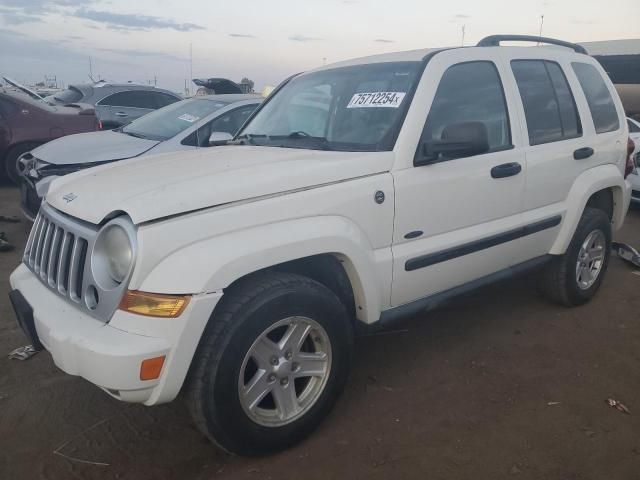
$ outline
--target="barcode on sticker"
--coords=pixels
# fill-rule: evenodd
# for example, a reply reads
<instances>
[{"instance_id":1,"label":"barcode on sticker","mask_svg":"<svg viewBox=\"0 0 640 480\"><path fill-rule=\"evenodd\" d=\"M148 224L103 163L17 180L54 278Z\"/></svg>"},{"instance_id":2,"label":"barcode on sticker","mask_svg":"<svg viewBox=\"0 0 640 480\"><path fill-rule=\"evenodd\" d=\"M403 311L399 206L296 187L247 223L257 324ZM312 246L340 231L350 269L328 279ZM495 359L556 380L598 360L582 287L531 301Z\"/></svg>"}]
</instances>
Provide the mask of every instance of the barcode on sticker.
<instances>
[{"instance_id":1,"label":"barcode on sticker","mask_svg":"<svg viewBox=\"0 0 640 480\"><path fill-rule=\"evenodd\" d=\"M363 93L355 93L347 105L347 108L373 108L377 107L398 108L406 94L406 92L367 92Z\"/></svg>"}]
</instances>

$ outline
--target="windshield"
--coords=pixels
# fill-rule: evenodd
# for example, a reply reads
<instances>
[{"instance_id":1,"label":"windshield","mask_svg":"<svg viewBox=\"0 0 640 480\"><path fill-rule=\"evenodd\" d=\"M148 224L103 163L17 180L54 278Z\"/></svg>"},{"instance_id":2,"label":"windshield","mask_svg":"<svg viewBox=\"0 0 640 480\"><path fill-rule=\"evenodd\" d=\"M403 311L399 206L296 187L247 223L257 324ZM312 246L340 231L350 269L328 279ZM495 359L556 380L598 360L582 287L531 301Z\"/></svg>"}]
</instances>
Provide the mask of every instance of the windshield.
<instances>
[{"instance_id":1,"label":"windshield","mask_svg":"<svg viewBox=\"0 0 640 480\"><path fill-rule=\"evenodd\" d=\"M78 102L82 97L82 93L78 89L73 87L69 87L69 88L58 93L53 96L55 100L66 104Z\"/></svg>"},{"instance_id":2,"label":"windshield","mask_svg":"<svg viewBox=\"0 0 640 480\"><path fill-rule=\"evenodd\" d=\"M421 62L394 62L344 67L301 75L291 80L263 107L237 137L247 143L271 146L349 151L387 151L392 149L405 113L411 100L410 95L421 71Z\"/></svg>"},{"instance_id":3,"label":"windshield","mask_svg":"<svg viewBox=\"0 0 640 480\"><path fill-rule=\"evenodd\" d=\"M148 114L133 121L122 129L123 133L142 138L163 141L171 138L193 125L198 121L219 109L224 107L228 104L219 100L196 99L189 99L177 102Z\"/></svg>"}]
</instances>

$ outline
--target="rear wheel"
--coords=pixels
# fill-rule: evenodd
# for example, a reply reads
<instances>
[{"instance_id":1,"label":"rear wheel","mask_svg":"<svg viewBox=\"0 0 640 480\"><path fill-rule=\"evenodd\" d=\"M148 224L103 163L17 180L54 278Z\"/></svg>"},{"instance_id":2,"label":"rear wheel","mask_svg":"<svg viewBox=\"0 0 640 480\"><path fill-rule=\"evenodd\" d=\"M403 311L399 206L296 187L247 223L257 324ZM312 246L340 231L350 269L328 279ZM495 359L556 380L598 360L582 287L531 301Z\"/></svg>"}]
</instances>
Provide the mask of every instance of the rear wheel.
<instances>
[{"instance_id":1,"label":"rear wheel","mask_svg":"<svg viewBox=\"0 0 640 480\"><path fill-rule=\"evenodd\" d=\"M10 149L5 157L5 171L8 178L14 183L18 185L20 181L22 169L19 163L19 160L22 155L36 148L39 144L31 142L29 143L23 143L15 146Z\"/></svg>"},{"instance_id":2,"label":"rear wheel","mask_svg":"<svg viewBox=\"0 0 640 480\"><path fill-rule=\"evenodd\" d=\"M565 254L555 258L546 266L542 276L541 289L552 301L568 306L584 304L594 296L602 283L609 261L612 235L609 217L603 210L587 207L584 212L577 227L571 242Z\"/></svg>"},{"instance_id":3,"label":"rear wheel","mask_svg":"<svg viewBox=\"0 0 640 480\"><path fill-rule=\"evenodd\" d=\"M193 362L187 387L187 400L193 417L201 431L225 450L236 454L253 455L283 449L306 437L324 418L338 398L348 375L353 341L352 325L345 309L333 292L309 278L293 274L271 272L254 276L242 282L225 295L207 327Z\"/></svg>"}]
</instances>

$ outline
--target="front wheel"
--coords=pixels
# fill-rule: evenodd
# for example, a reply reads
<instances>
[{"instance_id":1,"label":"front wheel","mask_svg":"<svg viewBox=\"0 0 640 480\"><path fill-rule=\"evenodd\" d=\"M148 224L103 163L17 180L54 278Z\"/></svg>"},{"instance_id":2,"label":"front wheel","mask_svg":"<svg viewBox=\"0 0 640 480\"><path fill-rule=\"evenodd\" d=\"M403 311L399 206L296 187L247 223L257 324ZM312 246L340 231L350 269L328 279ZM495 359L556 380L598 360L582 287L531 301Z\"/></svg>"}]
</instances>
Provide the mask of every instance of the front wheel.
<instances>
[{"instance_id":1,"label":"front wheel","mask_svg":"<svg viewBox=\"0 0 640 480\"><path fill-rule=\"evenodd\" d=\"M568 306L574 306L584 304L594 296L602 283L609 261L612 237L610 220L607 214L599 209L587 207L582 215L570 244L565 254L555 258L546 266L542 276L541 290L553 301Z\"/></svg>"},{"instance_id":2,"label":"front wheel","mask_svg":"<svg viewBox=\"0 0 640 480\"><path fill-rule=\"evenodd\" d=\"M305 437L323 420L337 399L347 379L351 357L353 337L351 320L336 295L321 284L300 275L275 272L255 276L242 282L225 295L207 327L193 362L187 386L187 398L193 417L201 431L225 450L235 454L252 455L284 449Z\"/></svg>"}]
</instances>

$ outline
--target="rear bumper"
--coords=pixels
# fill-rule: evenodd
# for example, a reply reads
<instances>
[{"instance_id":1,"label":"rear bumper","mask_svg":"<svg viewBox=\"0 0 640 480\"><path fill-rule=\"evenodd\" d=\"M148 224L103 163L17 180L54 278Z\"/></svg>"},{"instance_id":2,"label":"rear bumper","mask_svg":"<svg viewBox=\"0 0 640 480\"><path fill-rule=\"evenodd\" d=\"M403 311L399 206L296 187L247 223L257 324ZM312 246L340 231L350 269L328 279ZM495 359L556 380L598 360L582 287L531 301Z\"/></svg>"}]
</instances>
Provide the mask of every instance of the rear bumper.
<instances>
[{"instance_id":1,"label":"rear bumper","mask_svg":"<svg viewBox=\"0 0 640 480\"><path fill-rule=\"evenodd\" d=\"M38 338L47 351L51 353L54 363L67 374L80 376L100 387L113 396L123 401L152 404L170 401L179 393L204 326L221 294L202 295L192 301L181 317L174 319L145 318L141 321L139 316L120 311L116 312L111 322L106 324L84 313L44 286L36 276L22 264L12 274L10 280L12 288L20 291L33 310L33 318ZM166 357L159 379L140 381L140 365L143 360L161 356ZM121 327L141 330L137 332L125 330ZM144 326L151 324L145 335Z\"/></svg>"}]
</instances>

